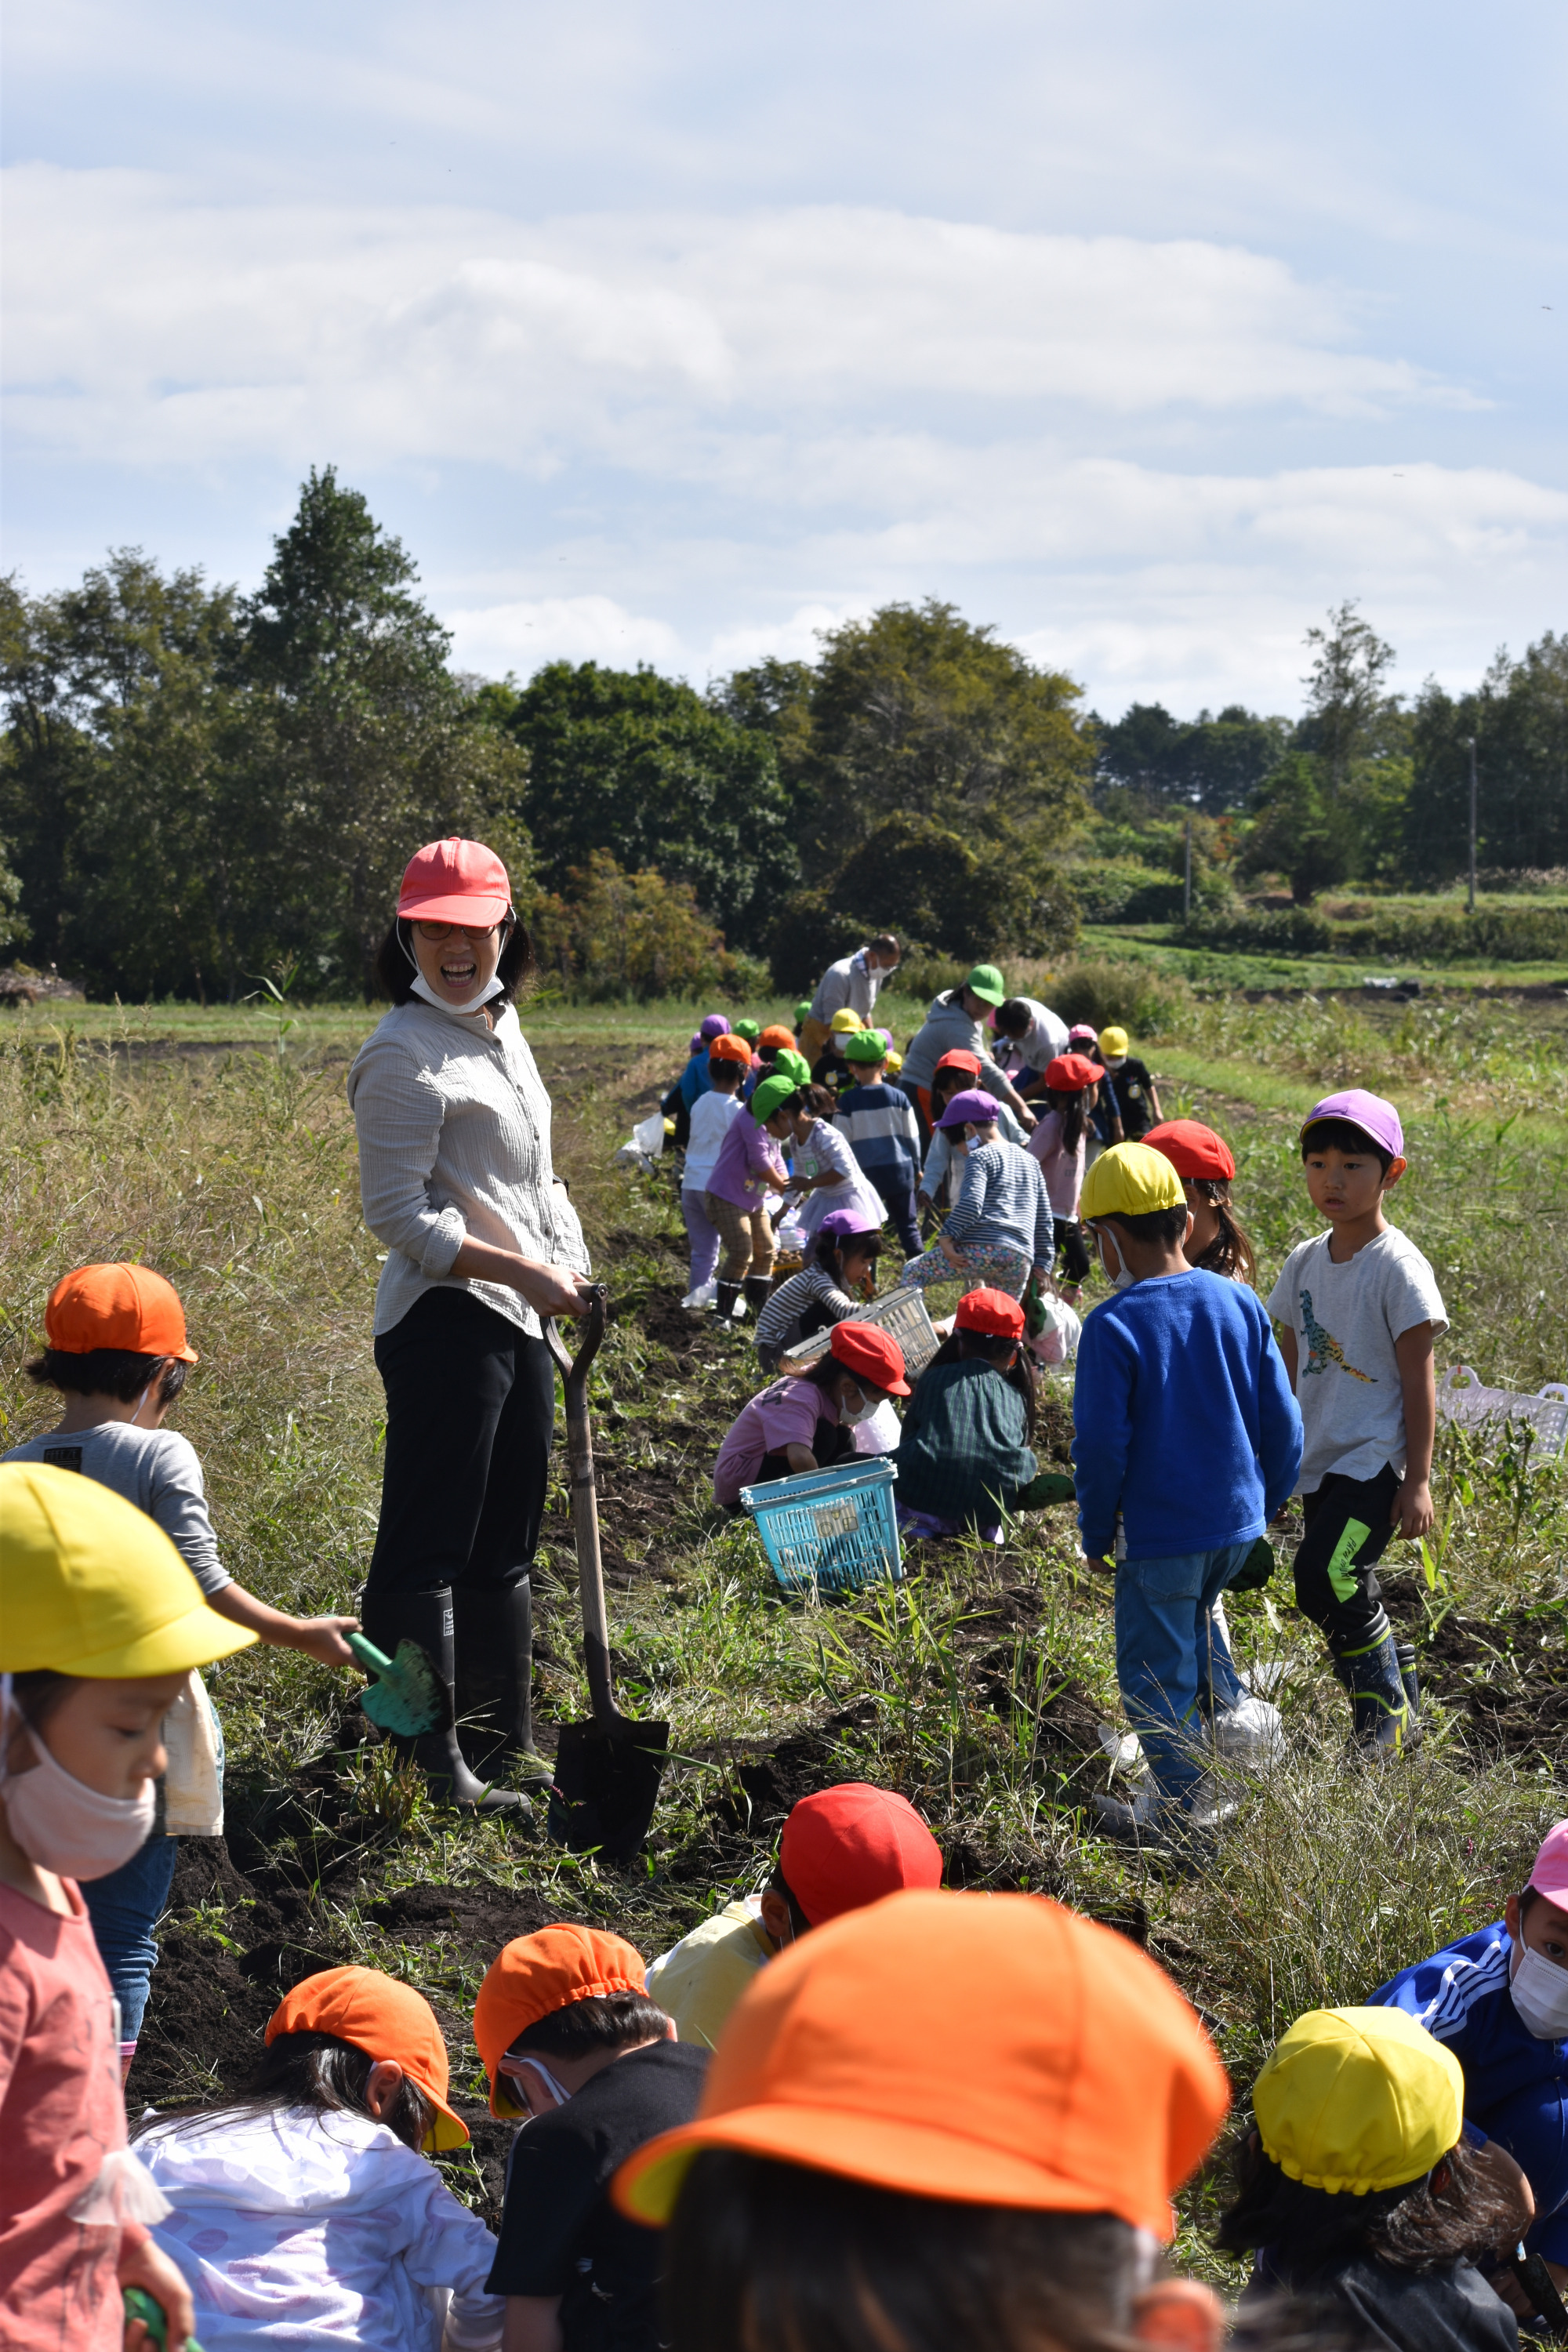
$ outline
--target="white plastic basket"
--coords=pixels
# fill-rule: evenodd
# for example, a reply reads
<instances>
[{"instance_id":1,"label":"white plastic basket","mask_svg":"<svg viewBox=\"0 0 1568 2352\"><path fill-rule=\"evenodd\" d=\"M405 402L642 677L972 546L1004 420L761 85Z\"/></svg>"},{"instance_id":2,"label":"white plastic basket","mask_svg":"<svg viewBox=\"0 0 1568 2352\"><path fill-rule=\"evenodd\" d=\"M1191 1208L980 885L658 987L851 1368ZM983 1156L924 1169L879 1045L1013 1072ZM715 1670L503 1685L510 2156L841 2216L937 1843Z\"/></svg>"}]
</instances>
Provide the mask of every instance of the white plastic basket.
<instances>
[{"instance_id":1,"label":"white plastic basket","mask_svg":"<svg viewBox=\"0 0 1568 2352\"><path fill-rule=\"evenodd\" d=\"M921 1293L911 1288L891 1290L864 1307L858 1305L852 1320L883 1328L898 1342L903 1357L908 1376L912 1380L921 1374L934 1356L940 1343ZM831 1327L807 1337L780 1358L780 1371L795 1374L807 1370L820 1360L831 1342Z\"/></svg>"},{"instance_id":2,"label":"white plastic basket","mask_svg":"<svg viewBox=\"0 0 1568 2352\"><path fill-rule=\"evenodd\" d=\"M1438 1418L1467 1428L1482 1431L1493 1424L1494 1441L1510 1432L1529 1429L1533 1433L1528 1460L1531 1466L1561 1459L1568 1444L1568 1383L1551 1382L1533 1394L1509 1391L1484 1385L1473 1369L1463 1363L1451 1367L1436 1389Z\"/></svg>"}]
</instances>

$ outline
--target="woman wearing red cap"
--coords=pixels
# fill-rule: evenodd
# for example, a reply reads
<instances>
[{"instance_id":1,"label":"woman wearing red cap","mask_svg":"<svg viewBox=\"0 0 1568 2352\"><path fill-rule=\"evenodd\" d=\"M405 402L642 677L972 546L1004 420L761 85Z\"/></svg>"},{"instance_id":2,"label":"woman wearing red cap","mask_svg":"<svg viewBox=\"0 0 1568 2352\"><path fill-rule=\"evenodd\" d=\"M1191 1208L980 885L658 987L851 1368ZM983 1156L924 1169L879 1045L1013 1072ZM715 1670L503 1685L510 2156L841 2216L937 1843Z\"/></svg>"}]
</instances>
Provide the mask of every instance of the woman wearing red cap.
<instances>
[{"instance_id":1,"label":"woman wearing red cap","mask_svg":"<svg viewBox=\"0 0 1568 2352\"><path fill-rule=\"evenodd\" d=\"M454 1728L405 1743L441 1798L484 1810L526 1811L526 1799L476 1779L471 1763L491 1779L503 1754L531 1756L531 1565L543 1508L554 1416L554 1380L539 1318L579 1314L589 1263L579 1223L551 1161L551 1107L512 1002L534 969L531 945L512 908L506 867L483 844L454 838L426 845L410 862L377 969L394 1005L359 1052L347 1082L358 1135L363 1213L386 1253L376 1294L374 1347L388 1400L382 1513L361 1611L366 1633L386 1651L410 1636L432 1656L464 1720L466 1755Z\"/></svg>"}]
</instances>

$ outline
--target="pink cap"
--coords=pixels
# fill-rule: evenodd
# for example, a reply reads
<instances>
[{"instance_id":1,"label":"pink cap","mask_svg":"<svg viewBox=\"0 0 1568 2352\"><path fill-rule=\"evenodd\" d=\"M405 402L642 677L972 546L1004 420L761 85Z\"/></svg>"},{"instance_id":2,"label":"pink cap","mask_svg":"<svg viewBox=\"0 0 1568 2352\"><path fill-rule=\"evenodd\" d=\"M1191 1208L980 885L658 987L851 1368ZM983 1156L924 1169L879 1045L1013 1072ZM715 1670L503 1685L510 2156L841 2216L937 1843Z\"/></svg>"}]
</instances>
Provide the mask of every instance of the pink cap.
<instances>
[{"instance_id":1,"label":"pink cap","mask_svg":"<svg viewBox=\"0 0 1568 2352\"><path fill-rule=\"evenodd\" d=\"M1541 1895L1568 1910L1568 1820L1553 1825L1541 1847L1531 1869L1529 1885Z\"/></svg>"},{"instance_id":2,"label":"pink cap","mask_svg":"<svg viewBox=\"0 0 1568 2352\"><path fill-rule=\"evenodd\" d=\"M1397 1159L1405 1157L1401 1120L1393 1104L1361 1088L1352 1088L1325 1097L1316 1105L1302 1124L1300 1133L1303 1138L1310 1128L1321 1120L1339 1119L1356 1126L1373 1142Z\"/></svg>"},{"instance_id":3,"label":"pink cap","mask_svg":"<svg viewBox=\"0 0 1568 2352\"><path fill-rule=\"evenodd\" d=\"M396 910L400 918L494 926L510 910L510 880L503 862L486 845L468 839L451 837L423 845L409 862L403 878Z\"/></svg>"}]
</instances>

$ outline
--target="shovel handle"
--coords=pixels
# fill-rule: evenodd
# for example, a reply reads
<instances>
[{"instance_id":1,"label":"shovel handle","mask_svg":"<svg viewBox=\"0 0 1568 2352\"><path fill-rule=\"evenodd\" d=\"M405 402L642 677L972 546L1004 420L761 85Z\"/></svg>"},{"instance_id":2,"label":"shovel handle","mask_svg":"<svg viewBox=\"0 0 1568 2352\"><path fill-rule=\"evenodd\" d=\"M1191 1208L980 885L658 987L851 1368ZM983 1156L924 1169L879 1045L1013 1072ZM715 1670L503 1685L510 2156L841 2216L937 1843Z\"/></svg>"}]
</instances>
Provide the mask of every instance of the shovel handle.
<instances>
[{"instance_id":1,"label":"shovel handle","mask_svg":"<svg viewBox=\"0 0 1568 2352\"><path fill-rule=\"evenodd\" d=\"M564 1346L552 1318L543 1325L546 1342L563 1384L571 1498L584 1641L584 1659L595 1721L602 1730L614 1730L621 1721L614 1699L596 1503L595 1479L587 1402L587 1372L604 1337L607 1296L605 1286L595 1285L583 1294L589 1301L584 1339L574 1357Z\"/></svg>"}]
</instances>

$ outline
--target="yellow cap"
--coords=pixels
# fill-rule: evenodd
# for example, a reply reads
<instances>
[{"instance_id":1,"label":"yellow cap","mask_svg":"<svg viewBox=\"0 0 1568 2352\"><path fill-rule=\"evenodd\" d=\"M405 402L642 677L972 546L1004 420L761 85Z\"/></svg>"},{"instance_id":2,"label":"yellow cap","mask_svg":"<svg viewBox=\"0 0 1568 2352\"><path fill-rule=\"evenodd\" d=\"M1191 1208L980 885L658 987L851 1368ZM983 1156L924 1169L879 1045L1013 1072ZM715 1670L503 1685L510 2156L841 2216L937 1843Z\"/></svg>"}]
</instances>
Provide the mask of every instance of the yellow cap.
<instances>
[{"instance_id":1,"label":"yellow cap","mask_svg":"<svg viewBox=\"0 0 1568 2352\"><path fill-rule=\"evenodd\" d=\"M864 1025L861 1017L849 1008L842 1008L834 1013L829 1024L830 1033L843 1034L860 1031Z\"/></svg>"},{"instance_id":2,"label":"yellow cap","mask_svg":"<svg viewBox=\"0 0 1568 2352\"><path fill-rule=\"evenodd\" d=\"M184 1673L233 1654L255 1641L255 1634L220 1617L207 1605L186 1562L167 1537L148 1516L98 1482L71 1471L31 1464L0 1465L0 1672L21 1673L48 1669L89 1679L131 1679Z\"/></svg>"},{"instance_id":3,"label":"yellow cap","mask_svg":"<svg viewBox=\"0 0 1568 2352\"><path fill-rule=\"evenodd\" d=\"M1264 2151L1291 2179L1326 2192L1363 2195L1405 2185L1423 2179L1458 2143L1463 2124L1464 2077L1451 2052L1401 2010L1379 2007L1314 2011L1299 2019L1283 2038L1254 2084L1253 2107Z\"/></svg>"},{"instance_id":4,"label":"yellow cap","mask_svg":"<svg viewBox=\"0 0 1568 2352\"><path fill-rule=\"evenodd\" d=\"M895 1051L889 1050L886 1057L886 1068L889 1076L896 1076L901 1071L903 1065L903 1056Z\"/></svg>"},{"instance_id":5,"label":"yellow cap","mask_svg":"<svg viewBox=\"0 0 1568 2352\"><path fill-rule=\"evenodd\" d=\"M1113 1025L1100 1030L1098 1043L1100 1054L1105 1056L1126 1056L1129 1045L1129 1037L1126 1029Z\"/></svg>"},{"instance_id":6,"label":"yellow cap","mask_svg":"<svg viewBox=\"0 0 1568 2352\"><path fill-rule=\"evenodd\" d=\"M1122 1143L1102 1152L1086 1175L1080 1196L1079 1214L1086 1221L1115 1214L1134 1215L1185 1204L1182 1182L1170 1160L1162 1153L1142 1143Z\"/></svg>"}]
</instances>

